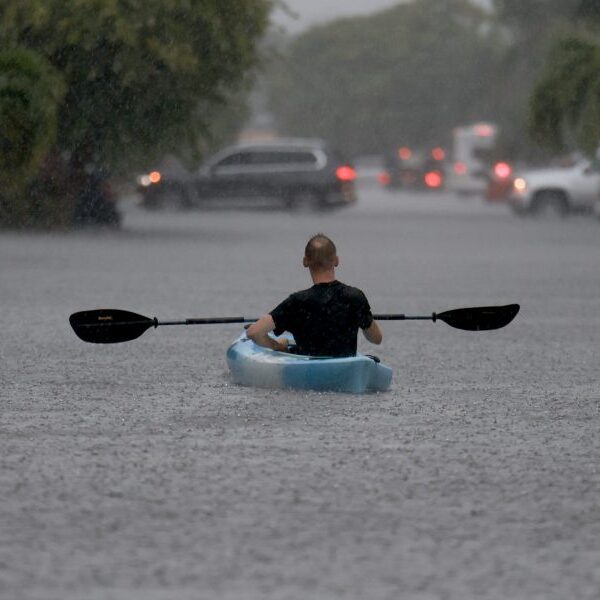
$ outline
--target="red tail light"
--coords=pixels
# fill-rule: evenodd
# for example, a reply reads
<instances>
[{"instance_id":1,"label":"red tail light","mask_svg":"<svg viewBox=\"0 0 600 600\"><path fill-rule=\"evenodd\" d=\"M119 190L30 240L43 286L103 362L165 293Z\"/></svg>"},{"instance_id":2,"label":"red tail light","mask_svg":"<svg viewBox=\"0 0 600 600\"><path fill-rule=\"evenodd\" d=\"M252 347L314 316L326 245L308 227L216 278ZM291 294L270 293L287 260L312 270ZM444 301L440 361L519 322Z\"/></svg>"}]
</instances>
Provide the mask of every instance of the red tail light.
<instances>
[{"instance_id":1,"label":"red tail light","mask_svg":"<svg viewBox=\"0 0 600 600\"><path fill-rule=\"evenodd\" d=\"M477 136L484 137L490 137L494 135L494 128L487 124L483 124L483 123L475 126L475 132Z\"/></svg>"},{"instance_id":2,"label":"red tail light","mask_svg":"<svg viewBox=\"0 0 600 600\"><path fill-rule=\"evenodd\" d=\"M466 174L468 169L466 164L462 162L458 162L454 163L453 168L456 174L460 175L464 175Z\"/></svg>"},{"instance_id":3,"label":"red tail light","mask_svg":"<svg viewBox=\"0 0 600 600\"><path fill-rule=\"evenodd\" d=\"M428 171L424 176L424 181L427 187L431 188L436 189L441 187L443 183L443 179L442 174L438 171Z\"/></svg>"},{"instance_id":4,"label":"red tail light","mask_svg":"<svg viewBox=\"0 0 600 600\"><path fill-rule=\"evenodd\" d=\"M378 175L378 179L379 183L383 186L389 186L391 182L391 178L390 174L386 171L381 171Z\"/></svg>"},{"instance_id":5,"label":"red tail light","mask_svg":"<svg viewBox=\"0 0 600 600\"><path fill-rule=\"evenodd\" d=\"M498 178L503 179L508 178L512 174L512 170L511 166L507 163L503 162L497 162L494 167L494 173Z\"/></svg>"},{"instance_id":6,"label":"red tail light","mask_svg":"<svg viewBox=\"0 0 600 600\"><path fill-rule=\"evenodd\" d=\"M445 158L445 151L440 147L436 147L431 150L431 155L433 159L439 161L443 161Z\"/></svg>"},{"instance_id":7,"label":"red tail light","mask_svg":"<svg viewBox=\"0 0 600 600\"><path fill-rule=\"evenodd\" d=\"M356 178L356 171L352 167L345 165L346 166L341 166L336 169L336 177L341 181L354 181Z\"/></svg>"},{"instance_id":8,"label":"red tail light","mask_svg":"<svg viewBox=\"0 0 600 600\"><path fill-rule=\"evenodd\" d=\"M400 147L398 150L398 155L401 160L410 160L412 156L412 150L408 147Z\"/></svg>"}]
</instances>

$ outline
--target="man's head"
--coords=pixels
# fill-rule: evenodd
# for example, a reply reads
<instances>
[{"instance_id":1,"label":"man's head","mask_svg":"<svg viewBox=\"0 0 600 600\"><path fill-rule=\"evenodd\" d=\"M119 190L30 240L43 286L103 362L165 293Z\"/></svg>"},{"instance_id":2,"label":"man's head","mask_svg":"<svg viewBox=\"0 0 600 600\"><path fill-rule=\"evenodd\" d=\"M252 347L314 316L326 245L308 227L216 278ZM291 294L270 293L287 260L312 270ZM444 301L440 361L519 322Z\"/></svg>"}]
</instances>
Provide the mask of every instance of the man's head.
<instances>
[{"instance_id":1,"label":"man's head","mask_svg":"<svg viewBox=\"0 0 600 600\"><path fill-rule=\"evenodd\" d=\"M311 270L311 272L323 272L333 270L339 263L336 247L332 240L322 233L318 233L309 240L305 248L305 254L303 260L303 265Z\"/></svg>"}]
</instances>

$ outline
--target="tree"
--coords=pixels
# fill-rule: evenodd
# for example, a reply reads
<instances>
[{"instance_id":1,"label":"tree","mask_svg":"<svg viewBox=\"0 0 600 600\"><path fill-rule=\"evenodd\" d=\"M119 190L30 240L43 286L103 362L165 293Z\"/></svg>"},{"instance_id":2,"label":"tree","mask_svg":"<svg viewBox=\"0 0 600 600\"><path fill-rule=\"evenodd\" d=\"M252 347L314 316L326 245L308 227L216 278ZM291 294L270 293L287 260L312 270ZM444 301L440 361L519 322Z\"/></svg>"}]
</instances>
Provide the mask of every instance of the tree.
<instances>
[{"instance_id":1,"label":"tree","mask_svg":"<svg viewBox=\"0 0 600 600\"><path fill-rule=\"evenodd\" d=\"M0 40L5 47L25 47L41 53L61 74L66 84L66 95L59 114L58 149L68 152L80 162L92 162L122 171L168 152L181 152L182 146L192 154L211 127L205 115L244 80L245 75L256 62L255 45L266 27L270 5L270 0L187 0L127 0L5 0L0 8Z\"/></svg>"},{"instance_id":2,"label":"tree","mask_svg":"<svg viewBox=\"0 0 600 600\"><path fill-rule=\"evenodd\" d=\"M531 115L531 95L539 96L536 86L542 72L546 81L550 70L548 58L550 52L554 58L557 41L576 32L596 27L600 21L600 0L532 0L525 2L521 0L494 0L495 13L500 25L507 31L508 48L500 70L500 80L504 88L512 93L502 95L505 104L498 120L502 132L501 143L509 156L523 158L530 160L545 159L560 146L555 143L550 143L545 134L541 132L539 118ZM553 105L547 97L544 110L554 110ZM536 132L531 138L524 138L523 131ZM539 124L533 125L534 119Z\"/></svg>"},{"instance_id":3,"label":"tree","mask_svg":"<svg viewBox=\"0 0 600 600\"><path fill-rule=\"evenodd\" d=\"M541 143L556 149L563 149L567 145L575 146L591 154L595 153L600 145L600 45L597 38L588 38L581 36L571 36L560 41L549 55L545 72L535 89L531 99L530 110L530 128L534 137Z\"/></svg>"},{"instance_id":4,"label":"tree","mask_svg":"<svg viewBox=\"0 0 600 600\"><path fill-rule=\"evenodd\" d=\"M249 71L257 62L257 42L267 26L271 0L48 0L4 0L0 5L0 45L9 50L23 49L38 53L54 68L64 83L65 96L58 108L56 143L46 163L46 175L40 174L30 195L37 199L37 205L55 205L58 220L64 212L71 213L101 171L122 174L142 168L170 152L197 161L213 131L211 119L218 116L222 124L223 105L232 98L237 99Z\"/></svg>"},{"instance_id":5,"label":"tree","mask_svg":"<svg viewBox=\"0 0 600 600\"><path fill-rule=\"evenodd\" d=\"M40 164L56 137L57 111L63 92L63 85L58 76L42 57L35 53L23 50L0 52L0 181L3 187L15 189L25 184Z\"/></svg>"},{"instance_id":6,"label":"tree","mask_svg":"<svg viewBox=\"0 0 600 600\"><path fill-rule=\"evenodd\" d=\"M21 49L0 53L0 188L2 196L0 200L0 222L18 225L24 223L31 208L22 193L27 185L35 175L56 138L58 108L65 89L60 78L43 57L34 52Z\"/></svg>"},{"instance_id":7,"label":"tree","mask_svg":"<svg viewBox=\"0 0 600 600\"><path fill-rule=\"evenodd\" d=\"M271 105L281 129L289 134L325 137L351 154L378 152L403 144L422 146L447 141L454 126L474 120L488 118L493 99L494 74L503 48L502 41L496 36L487 15L467 2L457 0L441 3L435 0L421 0L413 3L402 4L372 16L346 19L313 29L295 39L272 75Z\"/></svg>"}]
</instances>

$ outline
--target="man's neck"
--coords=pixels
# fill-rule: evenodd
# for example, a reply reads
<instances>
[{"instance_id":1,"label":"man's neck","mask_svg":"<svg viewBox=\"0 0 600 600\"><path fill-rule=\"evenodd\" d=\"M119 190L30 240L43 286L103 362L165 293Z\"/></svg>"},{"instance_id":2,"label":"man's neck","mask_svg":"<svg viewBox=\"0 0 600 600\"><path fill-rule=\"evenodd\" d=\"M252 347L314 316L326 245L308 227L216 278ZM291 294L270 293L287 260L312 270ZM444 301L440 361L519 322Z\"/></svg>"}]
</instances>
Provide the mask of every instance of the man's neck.
<instances>
[{"instance_id":1,"label":"man's neck","mask_svg":"<svg viewBox=\"0 0 600 600\"><path fill-rule=\"evenodd\" d=\"M336 270L332 269L331 270L315 272L311 271L310 273L313 283L313 284L328 283L332 282L336 280L335 271Z\"/></svg>"}]
</instances>

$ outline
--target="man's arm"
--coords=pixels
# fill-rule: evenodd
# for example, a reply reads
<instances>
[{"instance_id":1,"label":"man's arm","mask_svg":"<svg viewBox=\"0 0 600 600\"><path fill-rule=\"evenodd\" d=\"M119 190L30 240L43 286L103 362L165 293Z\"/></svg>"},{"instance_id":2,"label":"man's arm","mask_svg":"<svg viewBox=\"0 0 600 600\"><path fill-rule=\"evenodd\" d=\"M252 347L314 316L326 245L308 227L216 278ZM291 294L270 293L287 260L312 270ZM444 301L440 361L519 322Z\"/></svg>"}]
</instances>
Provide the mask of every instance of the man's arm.
<instances>
[{"instance_id":1,"label":"man's arm","mask_svg":"<svg viewBox=\"0 0 600 600\"><path fill-rule=\"evenodd\" d=\"M258 345L278 351L287 352L288 348L288 340L285 338L281 338L275 339L268 335L275 327L275 324L271 315L269 314L263 316L249 327L247 331L247 336Z\"/></svg>"},{"instance_id":2,"label":"man's arm","mask_svg":"<svg viewBox=\"0 0 600 600\"><path fill-rule=\"evenodd\" d=\"M381 344L383 339L383 335L382 331L377 322L374 319L371 324L368 328L362 330L364 335L368 341L372 343L377 345Z\"/></svg>"}]
</instances>

